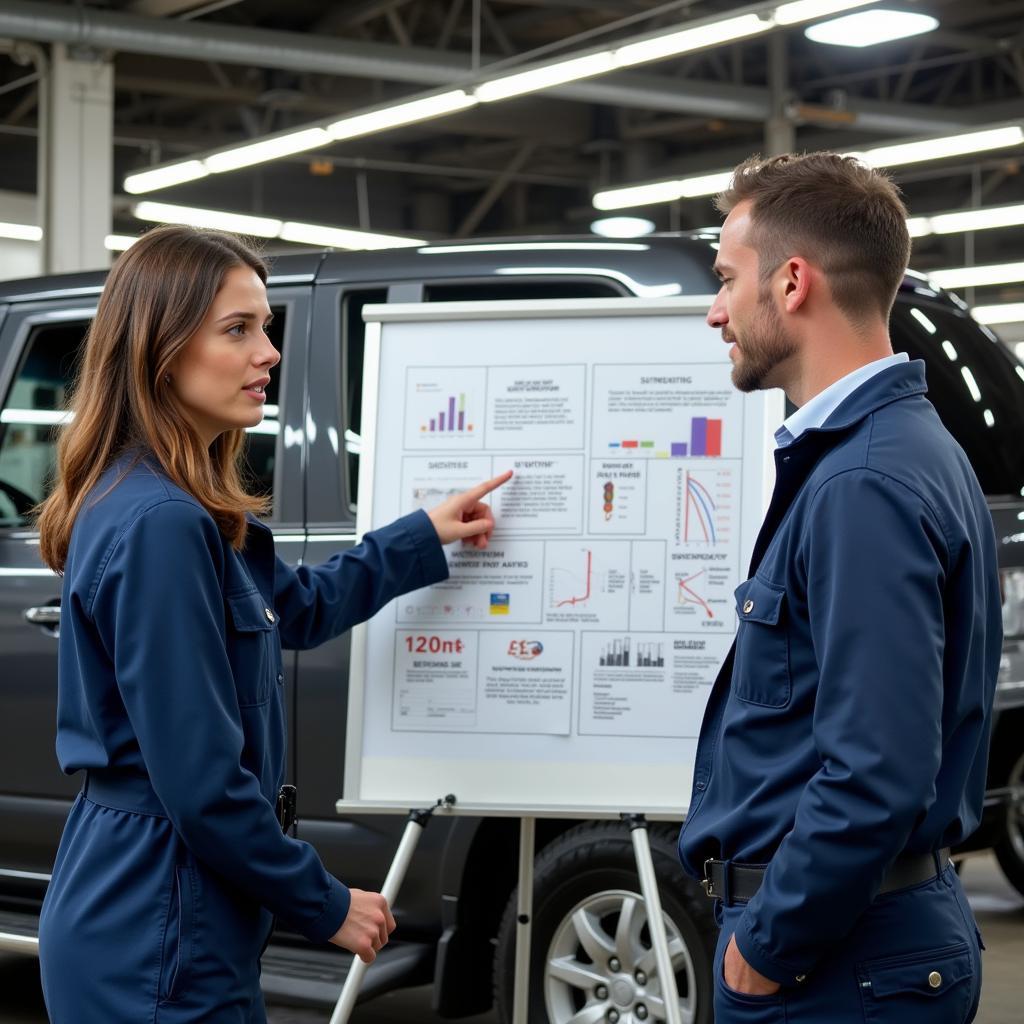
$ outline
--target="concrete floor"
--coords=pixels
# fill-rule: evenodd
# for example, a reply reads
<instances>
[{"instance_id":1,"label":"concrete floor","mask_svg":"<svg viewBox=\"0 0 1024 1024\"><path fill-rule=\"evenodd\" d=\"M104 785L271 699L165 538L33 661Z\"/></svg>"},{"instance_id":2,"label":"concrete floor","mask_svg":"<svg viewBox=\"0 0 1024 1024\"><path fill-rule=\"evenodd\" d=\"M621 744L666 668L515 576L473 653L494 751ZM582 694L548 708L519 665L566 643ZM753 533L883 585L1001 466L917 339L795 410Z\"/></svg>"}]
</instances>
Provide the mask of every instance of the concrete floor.
<instances>
[{"instance_id":1,"label":"concrete floor","mask_svg":"<svg viewBox=\"0 0 1024 1024\"><path fill-rule=\"evenodd\" d=\"M1020 1024L1024 1015L1024 898L1007 883L990 854L969 859L964 866L962 877L987 947L984 959L984 987L977 1024ZM0 1024L46 1024L47 1019L40 994L37 962L30 958L0 954ZM384 996L356 1010L351 1024L440 1024L441 1020L430 1012L430 988L420 988ZM330 1013L273 1006L269 1008L269 1024L328 1024ZM464 1024L497 1024L496 1013L465 1019Z\"/></svg>"}]
</instances>

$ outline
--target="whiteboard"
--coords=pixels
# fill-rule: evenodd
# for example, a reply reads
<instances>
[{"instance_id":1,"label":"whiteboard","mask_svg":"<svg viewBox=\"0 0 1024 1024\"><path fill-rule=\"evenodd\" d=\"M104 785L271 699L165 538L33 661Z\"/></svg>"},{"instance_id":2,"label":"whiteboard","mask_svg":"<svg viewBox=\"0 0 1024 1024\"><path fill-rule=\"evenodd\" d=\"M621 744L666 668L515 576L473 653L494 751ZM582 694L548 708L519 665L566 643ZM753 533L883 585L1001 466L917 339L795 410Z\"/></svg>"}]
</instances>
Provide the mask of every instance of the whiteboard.
<instances>
[{"instance_id":1,"label":"whiteboard","mask_svg":"<svg viewBox=\"0 0 1024 1024\"><path fill-rule=\"evenodd\" d=\"M454 793L462 806L683 815L688 802L697 737L709 692L737 628L733 590L742 582L773 481L772 432L784 414L780 392L741 394L732 386L727 345L705 322L708 297L403 304L367 306L358 525L359 535L512 467L515 477L491 496L498 527L486 551L449 545L449 581L397 598L353 634L343 804L414 806Z\"/></svg>"}]
</instances>

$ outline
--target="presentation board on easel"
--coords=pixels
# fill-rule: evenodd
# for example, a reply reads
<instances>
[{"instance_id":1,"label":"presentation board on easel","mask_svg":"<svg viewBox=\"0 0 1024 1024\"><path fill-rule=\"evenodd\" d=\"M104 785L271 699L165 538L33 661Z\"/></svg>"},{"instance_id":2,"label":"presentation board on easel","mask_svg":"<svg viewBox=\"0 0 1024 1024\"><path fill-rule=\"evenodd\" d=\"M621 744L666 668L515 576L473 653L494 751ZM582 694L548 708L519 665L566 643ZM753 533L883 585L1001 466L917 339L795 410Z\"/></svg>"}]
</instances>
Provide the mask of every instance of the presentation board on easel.
<instances>
[{"instance_id":1,"label":"presentation board on easel","mask_svg":"<svg viewBox=\"0 0 1024 1024\"><path fill-rule=\"evenodd\" d=\"M512 468L514 478L490 497L498 526L486 551L455 545L446 548L451 578L394 601L353 634L344 802L410 807L452 792L461 804L517 808L684 814L689 795L697 735L710 689L737 626L733 591L743 579L773 480L772 432L784 416L779 393L740 394L731 384L728 346L704 321L708 300L678 298L411 304L367 307L358 524L359 535Z\"/></svg>"}]
</instances>

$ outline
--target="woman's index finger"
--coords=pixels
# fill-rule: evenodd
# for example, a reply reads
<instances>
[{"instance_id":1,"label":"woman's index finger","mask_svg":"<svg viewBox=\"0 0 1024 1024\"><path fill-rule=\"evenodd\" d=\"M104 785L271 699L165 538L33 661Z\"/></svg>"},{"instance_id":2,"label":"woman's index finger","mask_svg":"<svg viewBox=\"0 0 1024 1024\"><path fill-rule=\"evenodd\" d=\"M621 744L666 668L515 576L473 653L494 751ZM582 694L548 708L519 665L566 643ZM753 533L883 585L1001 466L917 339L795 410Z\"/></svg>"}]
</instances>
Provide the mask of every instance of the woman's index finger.
<instances>
[{"instance_id":1,"label":"woman's index finger","mask_svg":"<svg viewBox=\"0 0 1024 1024\"><path fill-rule=\"evenodd\" d=\"M510 479L514 473L511 469L466 491L464 497L474 500L478 500L499 487Z\"/></svg>"}]
</instances>

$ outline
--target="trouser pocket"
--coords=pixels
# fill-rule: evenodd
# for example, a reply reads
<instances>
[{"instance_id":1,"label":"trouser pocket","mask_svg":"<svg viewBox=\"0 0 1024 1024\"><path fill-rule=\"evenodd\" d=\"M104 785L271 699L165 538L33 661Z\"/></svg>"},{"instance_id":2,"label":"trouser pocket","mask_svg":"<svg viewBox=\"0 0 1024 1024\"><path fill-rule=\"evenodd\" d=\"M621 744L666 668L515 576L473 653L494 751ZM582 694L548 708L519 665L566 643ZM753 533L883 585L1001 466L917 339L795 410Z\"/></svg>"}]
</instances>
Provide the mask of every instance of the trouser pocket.
<instances>
[{"instance_id":1,"label":"trouser pocket","mask_svg":"<svg viewBox=\"0 0 1024 1024\"><path fill-rule=\"evenodd\" d=\"M785 1024L786 1016L783 989L771 995L750 995L738 992L729 987L724 978L724 950L728 943L720 941L716 958L714 996L715 1024Z\"/></svg>"},{"instance_id":2,"label":"trouser pocket","mask_svg":"<svg viewBox=\"0 0 1024 1024\"><path fill-rule=\"evenodd\" d=\"M967 944L963 943L916 953L865 961L857 965L857 973L862 999L864 1018L867 1024L963 1024L968 1018L973 998L974 962Z\"/></svg>"},{"instance_id":3,"label":"trouser pocket","mask_svg":"<svg viewBox=\"0 0 1024 1024\"><path fill-rule=\"evenodd\" d=\"M187 984L192 962L192 942L194 930L194 897L192 871L187 865L181 865L176 868L171 890L163 937L160 980L160 998L163 1003L177 999Z\"/></svg>"}]
</instances>

